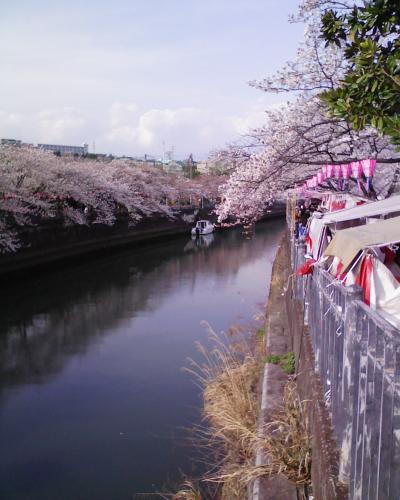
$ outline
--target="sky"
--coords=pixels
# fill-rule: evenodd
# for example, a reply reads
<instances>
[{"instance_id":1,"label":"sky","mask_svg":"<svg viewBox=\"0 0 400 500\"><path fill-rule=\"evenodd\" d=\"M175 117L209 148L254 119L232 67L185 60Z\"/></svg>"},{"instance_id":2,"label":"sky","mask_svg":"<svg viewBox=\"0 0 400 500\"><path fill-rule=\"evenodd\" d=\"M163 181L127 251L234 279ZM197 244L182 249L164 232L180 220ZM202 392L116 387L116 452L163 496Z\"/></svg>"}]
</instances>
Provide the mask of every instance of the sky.
<instances>
[{"instance_id":1,"label":"sky","mask_svg":"<svg viewBox=\"0 0 400 500\"><path fill-rule=\"evenodd\" d=\"M257 126L265 122L265 110L285 101L285 96L266 94L249 86L248 81L271 75L287 61L294 57L303 33L303 25L288 23L288 16L296 12L298 0L90 0L84 2L76 0L0 0L0 137L20 139L26 142L79 145L87 141L90 152L136 156L147 154L160 158L165 150L174 149L175 158L182 159L193 153L195 160L206 159L210 151L223 147L226 143L234 141L250 127Z\"/></svg>"}]
</instances>

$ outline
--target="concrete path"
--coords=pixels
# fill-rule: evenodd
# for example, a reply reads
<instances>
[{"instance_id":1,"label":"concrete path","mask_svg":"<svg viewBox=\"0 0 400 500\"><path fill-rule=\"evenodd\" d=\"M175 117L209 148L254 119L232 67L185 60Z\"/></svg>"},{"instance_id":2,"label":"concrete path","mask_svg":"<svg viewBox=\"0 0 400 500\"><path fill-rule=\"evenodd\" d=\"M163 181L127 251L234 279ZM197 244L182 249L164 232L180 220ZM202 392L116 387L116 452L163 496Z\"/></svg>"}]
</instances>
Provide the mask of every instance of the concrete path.
<instances>
[{"instance_id":1,"label":"concrete path","mask_svg":"<svg viewBox=\"0 0 400 500\"><path fill-rule=\"evenodd\" d=\"M284 290L286 286L290 268L287 252L287 246L282 239L273 266L267 310L266 333L266 349L268 354L282 355L292 351L292 347L287 322ZM283 390L288 378L280 366L269 363L265 365L262 387L260 426L264 423L270 421L275 410L282 405ZM280 475L256 481L250 494L251 500L297 500L297 494L295 486L284 477ZM257 464L265 463L269 458L258 453L256 461Z\"/></svg>"}]
</instances>

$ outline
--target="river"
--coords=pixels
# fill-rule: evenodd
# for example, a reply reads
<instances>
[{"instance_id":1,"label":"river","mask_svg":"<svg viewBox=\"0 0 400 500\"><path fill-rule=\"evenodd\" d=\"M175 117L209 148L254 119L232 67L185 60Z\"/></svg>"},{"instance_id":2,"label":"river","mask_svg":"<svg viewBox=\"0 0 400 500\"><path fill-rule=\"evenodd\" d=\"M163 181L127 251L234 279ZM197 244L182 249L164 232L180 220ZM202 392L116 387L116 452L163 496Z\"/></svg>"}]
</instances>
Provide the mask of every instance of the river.
<instances>
[{"instance_id":1,"label":"river","mask_svg":"<svg viewBox=\"0 0 400 500\"><path fill-rule=\"evenodd\" d=\"M191 378L183 369L189 358L197 358L195 341L207 342L206 320L215 331L225 331L234 323L248 324L265 303L273 260L284 225L281 220L258 223L253 239L245 239L238 229L212 235L198 244L185 237L134 248L22 279L18 283L3 285L1 290L0 351L0 498L6 500L116 500L131 499L135 493L171 489L179 478L179 469L190 476L196 452L189 443L187 429L200 421L201 394Z\"/></svg>"}]
</instances>

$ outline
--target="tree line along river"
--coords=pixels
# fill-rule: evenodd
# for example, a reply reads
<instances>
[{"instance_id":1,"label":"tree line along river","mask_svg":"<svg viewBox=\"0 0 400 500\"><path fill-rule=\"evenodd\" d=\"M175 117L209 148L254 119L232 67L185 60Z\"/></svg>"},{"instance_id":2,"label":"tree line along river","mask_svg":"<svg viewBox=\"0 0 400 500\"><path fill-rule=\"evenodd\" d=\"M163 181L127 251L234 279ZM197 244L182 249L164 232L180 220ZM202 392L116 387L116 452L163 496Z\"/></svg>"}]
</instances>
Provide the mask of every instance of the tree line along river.
<instances>
[{"instance_id":1,"label":"tree line along river","mask_svg":"<svg viewBox=\"0 0 400 500\"><path fill-rule=\"evenodd\" d=\"M1 285L0 346L0 498L7 500L129 499L136 493L157 491L170 488L179 480L179 470L190 475L195 465L196 448L189 442L187 429L200 422L201 394L189 375L182 370L188 357L198 359L195 341L207 342L206 320L216 331L227 330L232 323L248 324L265 303L273 260L284 225L282 219L257 224L253 239L245 239L239 229L214 234L198 241L183 237L123 251L33 276Z\"/></svg>"}]
</instances>

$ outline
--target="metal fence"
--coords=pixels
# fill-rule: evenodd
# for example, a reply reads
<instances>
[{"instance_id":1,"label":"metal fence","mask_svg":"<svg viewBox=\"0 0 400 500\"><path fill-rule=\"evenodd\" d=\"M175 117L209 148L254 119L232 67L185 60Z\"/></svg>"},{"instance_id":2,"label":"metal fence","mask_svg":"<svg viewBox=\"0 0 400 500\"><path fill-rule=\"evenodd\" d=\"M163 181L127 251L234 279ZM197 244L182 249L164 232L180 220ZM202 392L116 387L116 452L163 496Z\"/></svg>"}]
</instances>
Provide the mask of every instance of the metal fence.
<instances>
[{"instance_id":1,"label":"metal fence","mask_svg":"<svg viewBox=\"0 0 400 500\"><path fill-rule=\"evenodd\" d=\"M309 329L315 356L315 368L321 379L340 453L339 479L349 484L350 499L400 499L400 332L362 301L362 289L357 286L345 287L322 268L315 266L312 275L305 277L296 277L293 289L294 296L304 304L304 319ZM291 261L294 270L304 262L305 244L291 239Z\"/></svg>"}]
</instances>

